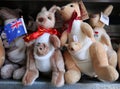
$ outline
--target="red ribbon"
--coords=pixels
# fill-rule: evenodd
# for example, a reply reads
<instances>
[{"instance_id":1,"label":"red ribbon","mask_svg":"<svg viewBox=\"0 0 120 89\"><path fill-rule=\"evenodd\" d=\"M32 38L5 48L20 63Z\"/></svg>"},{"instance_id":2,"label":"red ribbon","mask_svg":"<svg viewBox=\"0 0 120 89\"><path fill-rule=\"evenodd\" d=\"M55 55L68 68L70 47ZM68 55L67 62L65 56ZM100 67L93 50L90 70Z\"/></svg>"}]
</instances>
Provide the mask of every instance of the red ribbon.
<instances>
[{"instance_id":1,"label":"red ribbon","mask_svg":"<svg viewBox=\"0 0 120 89\"><path fill-rule=\"evenodd\" d=\"M74 20L82 20L82 18L77 16L77 12L75 11L74 11L70 20L66 22L69 24L67 31L69 34L71 32L72 24Z\"/></svg>"},{"instance_id":2,"label":"red ribbon","mask_svg":"<svg viewBox=\"0 0 120 89\"><path fill-rule=\"evenodd\" d=\"M42 27L38 27L38 30L35 32L24 37L23 39L27 42L31 41L38 38L40 36L44 34L44 33L48 33L57 35L58 34L57 30L52 28L48 29L46 29Z\"/></svg>"}]
</instances>

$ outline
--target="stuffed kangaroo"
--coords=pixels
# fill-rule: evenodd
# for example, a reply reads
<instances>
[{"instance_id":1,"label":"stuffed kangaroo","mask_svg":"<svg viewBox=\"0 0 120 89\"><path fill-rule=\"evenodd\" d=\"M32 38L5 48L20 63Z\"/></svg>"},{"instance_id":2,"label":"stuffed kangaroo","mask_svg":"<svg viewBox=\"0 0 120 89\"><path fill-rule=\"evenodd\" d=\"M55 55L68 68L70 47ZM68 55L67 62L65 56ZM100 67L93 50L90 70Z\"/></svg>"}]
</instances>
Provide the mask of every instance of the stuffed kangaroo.
<instances>
[{"instance_id":1,"label":"stuffed kangaroo","mask_svg":"<svg viewBox=\"0 0 120 89\"><path fill-rule=\"evenodd\" d=\"M92 77L96 77L101 80L104 81L114 81L118 79L119 75L116 69L111 65L109 63L108 59L107 54L102 43L96 41L94 37L94 33L93 30L90 25L82 21L85 20L87 17L87 13L84 5L82 1L78 2L76 2L70 3L62 7L61 8L59 11L61 15L66 22L68 22L68 29L64 31L61 37L61 41L62 45L66 45L67 46L67 50L68 51L64 52L65 64L67 70L65 74L65 79L68 84L72 84L77 82L80 78L81 77L81 73L83 73L87 75Z\"/></svg>"},{"instance_id":2,"label":"stuffed kangaroo","mask_svg":"<svg viewBox=\"0 0 120 89\"><path fill-rule=\"evenodd\" d=\"M64 67L64 63L62 55L59 48L60 48L60 41L56 34L58 32L54 29L55 21L55 13L57 9L57 7L56 6L52 6L48 11L46 8L47 7L43 7L41 11L42 12L39 12L36 18L36 22L38 27L38 31L35 32L29 35L28 35L25 40L28 41L31 39L33 39L35 41L34 44L29 46L27 52L27 70L25 75L23 79L23 83L26 85L31 85L34 81L39 75L39 71L43 73L50 73L52 70L52 84L58 87L63 86L64 84L64 74L65 70Z\"/></svg>"},{"instance_id":3,"label":"stuffed kangaroo","mask_svg":"<svg viewBox=\"0 0 120 89\"><path fill-rule=\"evenodd\" d=\"M113 49L111 42L111 40L105 29L103 28L105 25L105 23L103 22L101 22L100 18L100 14L93 14L92 16L91 14L90 21L91 22L89 22L92 27L93 27L95 39L100 42L104 45L104 49L105 49L107 53L108 59L109 64L116 68L117 64L117 54ZM103 11L103 13L105 16L109 16L111 13L113 9L113 7L114 6L110 5Z\"/></svg>"}]
</instances>

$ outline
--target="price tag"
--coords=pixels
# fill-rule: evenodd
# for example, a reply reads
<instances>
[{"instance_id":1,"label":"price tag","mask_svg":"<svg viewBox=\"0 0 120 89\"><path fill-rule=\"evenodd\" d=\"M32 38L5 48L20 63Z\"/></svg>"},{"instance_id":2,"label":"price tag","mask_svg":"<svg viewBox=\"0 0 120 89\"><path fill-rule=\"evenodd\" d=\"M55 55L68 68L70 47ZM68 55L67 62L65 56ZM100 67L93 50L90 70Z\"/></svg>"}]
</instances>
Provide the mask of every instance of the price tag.
<instances>
[{"instance_id":1,"label":"price tag","mask_svg":"<svg viewBox=\"0 0 120 89\"><path fill-rule=\"evenodd\" d=\"M101 13L100 21L107 25L109 25L109 17L102 12Z\"/></svg>"}]
</instances>

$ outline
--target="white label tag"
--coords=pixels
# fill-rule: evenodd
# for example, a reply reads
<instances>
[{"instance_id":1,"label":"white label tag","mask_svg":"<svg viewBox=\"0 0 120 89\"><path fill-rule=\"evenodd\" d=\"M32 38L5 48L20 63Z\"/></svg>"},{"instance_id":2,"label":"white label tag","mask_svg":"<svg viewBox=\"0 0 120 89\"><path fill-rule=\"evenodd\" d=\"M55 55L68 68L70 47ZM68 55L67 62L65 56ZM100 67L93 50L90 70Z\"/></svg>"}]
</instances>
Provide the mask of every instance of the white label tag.
<instances>
[{"instance_id":1,"label":"white label tag","mask_svg":"<svg viewBox=\"0 0 120 89\"><path fill-rule=\"evenodd\" d=\"M76 35L73 35L73 40L76 42L78 42L78 39Z\"/></svg>"},{"instance_id":2,"label":"white label tag","mask_svg":"<svg viewBox=\"0 0 120 89\"><path fill-rule=\"evenodd\" d=\"M107 25L109 25L109 17L102 12L101 13L100 21Z\"/></svg>"}]
</instances>

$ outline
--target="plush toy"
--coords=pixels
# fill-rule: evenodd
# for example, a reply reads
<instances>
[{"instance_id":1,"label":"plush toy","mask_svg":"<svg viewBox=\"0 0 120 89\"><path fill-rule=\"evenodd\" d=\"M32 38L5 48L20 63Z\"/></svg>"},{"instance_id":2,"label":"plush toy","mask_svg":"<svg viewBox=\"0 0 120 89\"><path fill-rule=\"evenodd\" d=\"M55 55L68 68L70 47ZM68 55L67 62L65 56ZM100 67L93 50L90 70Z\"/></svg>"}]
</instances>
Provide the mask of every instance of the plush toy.
<instances>
[{"instance_id":1,"label":"plush toy","mask_svg":"<svg viewBox=\"0 0 120 89\"><path fill-rule=\"evenodd\" d=\"M38 30L35 32L25 37L25 41L27 42L31 41L35 44L32 44L28 46L27 55L27 70L25 75L23 79L23 83L26 85L30 85L34 83L34 81L39 75L39 74L38 70L43 73L47 73L48 75L52 70L52 81L51 81L55 86L59 87L63 85L64 85L64 74L65 70L64 67L64 63L62 55L59 48L60 48L60 41L56 34L57 34L57 30L54 29L55 21L55 13L57 9L57 6L52 6L48 11L44 6L38 14L36 18L36 22L38 27ZM33 39L34 41L34 42L32 41Z\"/></svg>"},{"instance_id":2,"label":"plush toy","mask_svg":"<svg viewBox=\"0 0 120 89\"><path fill-rule=\"evenodd\" d=\"M91 77L96 77L101 80L104 81L113 81L117 80L119 75L117 71L114 67L109 64L107 54L103 46L100 42L95 41L94 34L93 30L90 25L82 21L84 20L87 18L88 18L87 12L84 5L82 1L79 2L76 2L70 3L62 7L61 8L59 11L64 20L68 23L68 29L64 31L61 37L61 41L62 45L66 45L67 47L67 51L64 52L65 64L67 71L65 74L65 79L66 83L71 84L75 83L80 79L81 75L81 73L83 73ZM67 41L68 39L68 43Z\"/></svg>"},{"instance_id":3,"label":"plush toy","mask_svg":"<svg viewBox=\"0 0 120 89\"><path fill-rule=\"evenodd\" d=\"M118 69L120 72L120 44L119 44L117 52L118 58Z\"/></svg>"},{"instance_id":4,"label":"plush toy","mask_svg":"<svg viewBox=\"0 0 120 89\"><path fill-rule=\"evenodd\" d=\"M107 21L109 24L109 20L108 16L110 15L113 9L113 7L114 6L110 5L100 14L102 15L98 14L94 14L90 16L90 21L89 22L92 27L94 31L94 35L96 40L101 42L104 46L104 50L105 49L107 53L108 59L109 64L116 68L117 64L117 54L113 49L111 42L111 40L105 29L103 28L105 25L105 24L104 20L108 20ZM108 18L108 19L106 19L104 18Z\"/></svg>"},{"instance_id":5,"label":"plush toy","mask_svg":"<svg viewBox=\"0 0 120 89\"><path fill-rule=\"evenodd\" d=\"M1 37L0 38L0 69L4 63L5 59L5 50L3 46L3 43Z\"/></svg>"},{"instance_id":6,"label":"plush toy","mask_svg":"<svg viewBox=\"0 0 120 89\"><path fill-rule=\"evenodd\" d=\"M1 68L5 61L5 50L3 46L3 43L1 37L0 38L0 68ZM2 31L2 20L0 20L0 35Z\"/></svg>"},{"instance_id":7,"label":"plush toy","mask_svg":"<svg viewBox=\"0 0 120 89\"><path fill-rule=\"evenodd\" d=\"M5 79L13 77L15 79L21 79L25 72L25 56L26 58L25 52L26 48L23 37L16 38L13 42L9 44L7 41L6 36L7 35L3 32L1 35L2 39L3 39L3 43L5 48L6 54L6 58L5 62L6 61L2 68L1 69L1 78ZM19 12L22 12L18 9L14 10L7 8L4 7L0 9L0 18L4 21L4 25L8 24L8 23L12 22L18 18L20 18Z\"/></svg>"}]
</instances>

